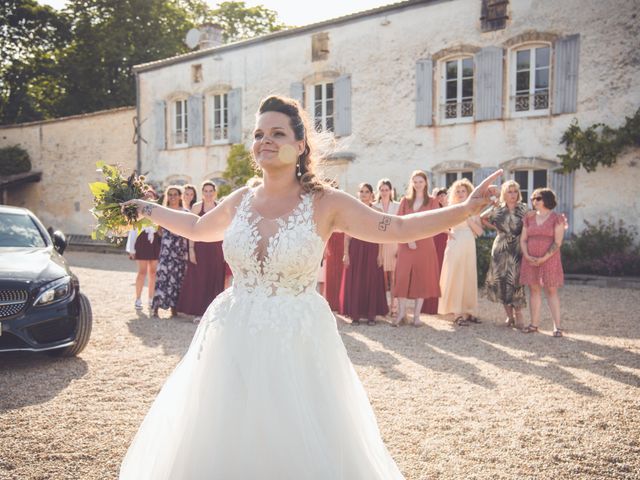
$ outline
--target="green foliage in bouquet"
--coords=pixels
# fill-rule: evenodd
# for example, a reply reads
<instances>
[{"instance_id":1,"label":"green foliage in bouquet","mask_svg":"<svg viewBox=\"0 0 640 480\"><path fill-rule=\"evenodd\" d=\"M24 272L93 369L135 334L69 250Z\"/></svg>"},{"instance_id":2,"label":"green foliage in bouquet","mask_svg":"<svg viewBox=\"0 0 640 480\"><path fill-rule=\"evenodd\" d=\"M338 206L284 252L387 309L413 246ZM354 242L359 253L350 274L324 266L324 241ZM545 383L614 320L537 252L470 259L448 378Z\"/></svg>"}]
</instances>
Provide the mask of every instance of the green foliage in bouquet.
<instances>
[{"instance_id":1,"label":"green foliage in bouquet","mask_svg":"<svg viewBox=\"0 0 640 480\"><path fill-rule=\"evenodd\" d=\"M144 182L145 176L136 176L135 171L128 177L124 177L118 166L106 165L103 161L95 164L105 177L105 181L93 182L88 185L94 197L94 207L91 211L98 221L92 233L92 239L105 240L118 244L122 242L123 238L131 228L139 231L146 226L154 224L147 219L137 219L137 207L131 206L122 209L120 204L129 200L145 198L151 188Z\"/></svg>"}]
</instances>

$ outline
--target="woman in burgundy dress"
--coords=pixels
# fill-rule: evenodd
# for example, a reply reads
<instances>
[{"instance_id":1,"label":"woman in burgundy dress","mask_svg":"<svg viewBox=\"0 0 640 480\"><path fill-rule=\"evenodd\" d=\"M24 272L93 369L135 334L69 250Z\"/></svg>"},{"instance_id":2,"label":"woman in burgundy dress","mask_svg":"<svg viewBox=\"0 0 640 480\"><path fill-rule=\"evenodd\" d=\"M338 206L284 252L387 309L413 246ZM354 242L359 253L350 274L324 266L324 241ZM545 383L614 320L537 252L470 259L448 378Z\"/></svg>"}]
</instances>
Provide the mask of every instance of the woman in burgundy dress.
<instances>
[{"instance_id":1,"label":"woman in burgundy dress","mask_svg":"<svg viewBox=\"0 0 640 480\"><path fill-rule=\"evenodd\" d=\"M433 239L430 237L410 243L399 244L396 268L395 295L399 300L398 314L392 325L397 326L405 320L407 299L415 299L414 309L413 326L421 326L419 318L423 303L425 298L436 298L440 296L439 279L439 264ZM398 215L402 216L418 212L439 208L438 200L428 195L428 181L427 176L423 171L417 170L412 173L407 193L401 200Z\"/></svg>"},{"instance_id":2,"label":"woman in burgundy dress","mask_svg":"<svg viewBox=\"0 0 640 480\"><path fill-rule=\"evenodd\" d=\"M385 315L389 312L386 297L380 245L364 241L345 235L343 260L344 264L344 270L340 295L340 313L349 317L354 325L359 325L361 318L366 318L368 325L375 325L375 319L377 315ZM362 183L359 188L359 199L367 205L372 207L373 197L373 188L370 184Z\"/></svg>"},{"instance_id":3,"label":"woman in burgundy dress","mask_svg":"<svg viewBox=\"0 0 640 480\"><path fill-rule=\"evenodd\" d=\"M326 244L324 261L326 262L326 271L324 295L331 308L332 311L340 311L340 292L344 267L343 263L344 249L344 234L341 232L333 232Z\"/></svg>"},{"instance_id":4,"label":"woman in burgundy dress","mask_svg":"<svg viewBox=\"0 0 640 480\"><path fill-rule=\"evenodd\" d=\"M433 238L434 243L438 260L438 278L440 275L448 238L448 232L444 232L436 235ZM421 313L430 314L437 314L438 312L439 298L429 298L425 299ZM433 197L437 199L440 208L447 206L447 188L436 188L433 192Z\"/></svg>"},{"instance_id":5,"label":"woman in burgundy dress","mask_svg":"<svg viewBox=\"0 0 640 480\"><path fill-rule=\"evenodd\" d=\"M181 288L177 306L177 311L196 316L193 321L197 323L211 302L224 290L225 272L225 265L221 242L195 242L189 241L189 260ZM202 183L202 191L203 201L194 204L191 211L197 215L202 216L217 205L216 199L217 193L215 184L208 180Z\"/></svg>"},{"instance_id":6,"label":"woman in burgundy dress","mask_svg":"<svg viewBox=\"0 0 640 480\"><path fill-rule=\"evenodd\" d=\"M540 310L542 301L541 290L544 289L554 325L553 336L558 337L564 336L560 327L560 303L557 289L564 284L564 276L560 254L560 247L563 240L565 228L565 219L562 215L552 211L557 203L555 193L546 187L534 190L531 200L536 213L525 216L520 241L523 258L520 271L520 284L529 286L530 292L530 324L523 329L523 333L533 333L538 331L540 320Z\"/></svg>"}]
</instances>

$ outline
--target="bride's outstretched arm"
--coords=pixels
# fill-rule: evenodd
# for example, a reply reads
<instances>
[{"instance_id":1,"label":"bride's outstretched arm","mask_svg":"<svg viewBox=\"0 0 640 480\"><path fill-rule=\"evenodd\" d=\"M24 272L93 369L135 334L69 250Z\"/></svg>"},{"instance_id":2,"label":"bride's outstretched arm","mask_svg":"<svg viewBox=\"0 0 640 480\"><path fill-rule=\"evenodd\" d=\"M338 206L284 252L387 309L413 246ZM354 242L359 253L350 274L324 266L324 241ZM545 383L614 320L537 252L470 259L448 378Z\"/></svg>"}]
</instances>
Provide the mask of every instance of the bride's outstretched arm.
<instances>
[{"instance_id":1,"label":"bride's outstretched arm","mask_svg":"<svg viewBox=\"0 0 640 480\"><path fill-rule=\"evenodd\" d=\"M497 197L497 188L491 184L502 174L502 170L498 170L477 186L467 200L460 204L404 216L397 216L382 213L366 206L344 192L333 192L327 200L331 203L332 220L331 225L332 230L342 231L351 236L363 240L376 243L405 243L432 236L441 232L462 222L469 217L477 214Z\"/></svg>"},{"instance_id":2,"label":"bride's outstretched arm","mask_svg":"<svg viewBox=\"0 0 640 480\"><path fill-rule=\"evenodd\" d=\"M246 189L242 188L231 194L215 207L201 217L189 212L172 209L150 202L142 200L132 200L122 205L137 205L139 217L146 217L156 224L169 230L174 233L194 241L212 242L222 240L225 230L230 223Z\"/></svg>"}]
</instances>

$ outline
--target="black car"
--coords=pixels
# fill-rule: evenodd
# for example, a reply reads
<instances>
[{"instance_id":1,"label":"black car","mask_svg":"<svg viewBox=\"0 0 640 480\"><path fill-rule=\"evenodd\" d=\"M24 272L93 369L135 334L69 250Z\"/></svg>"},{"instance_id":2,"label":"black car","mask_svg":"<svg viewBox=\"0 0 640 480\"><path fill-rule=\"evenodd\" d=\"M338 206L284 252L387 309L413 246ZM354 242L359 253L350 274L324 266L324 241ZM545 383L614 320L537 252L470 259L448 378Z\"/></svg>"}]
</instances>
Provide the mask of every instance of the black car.
<instances>
[{"instance_id":1,"label":"black car","mask_svg":"<svg viewBox=\"0 0 640 480\"><path fill-rule=\"evenodd\" d=\"M13 351L45 351L51 355L64 356L74 356L81 352L88 343L92 326L92 314L90 304L86 296L80 293L78 279L70 270L62 254L66 246L66 240L62 232L54 232L51 236L33 213L26 209L0 205L0 352Z\"/></svg>"}]
</instances>

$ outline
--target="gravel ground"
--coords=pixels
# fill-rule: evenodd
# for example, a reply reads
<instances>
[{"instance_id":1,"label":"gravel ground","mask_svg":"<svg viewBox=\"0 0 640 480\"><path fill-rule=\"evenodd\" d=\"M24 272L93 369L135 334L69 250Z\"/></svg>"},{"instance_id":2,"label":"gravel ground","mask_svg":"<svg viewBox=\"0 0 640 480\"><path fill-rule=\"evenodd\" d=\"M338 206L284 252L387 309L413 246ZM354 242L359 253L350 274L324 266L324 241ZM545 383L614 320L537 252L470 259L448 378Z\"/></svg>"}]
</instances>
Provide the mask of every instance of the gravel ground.
<instances>
[{"instance_id":1,"label":"gravel ground","mask_svg":"<svg viewBox=\"0 0 640 480\"><path fill-rule=\"evenodd\" d=\"M480 306L482 325L454 328L447 320L434 316L423 316L424 328L390 328L387 323L355 327L339 320L339 330L376 413L384 440L407 480L432 479L640 479L640 330L639 323L640 291L567 285L560 293L567 336L559 340L550 336L551 320L545 311L542 333L525 335L500 325L504 316L498 306L481 299ZM90 344L77 359L54 359L38 354L13 353L0 355L0 479L114 479L127 447L155 395L188 346L195 328L188 318L151 320L146 313L137 314L133 308L134 263L119 255L68 252L68 257L94 310L94 327Z\"/></svg>"}]
</instances>

